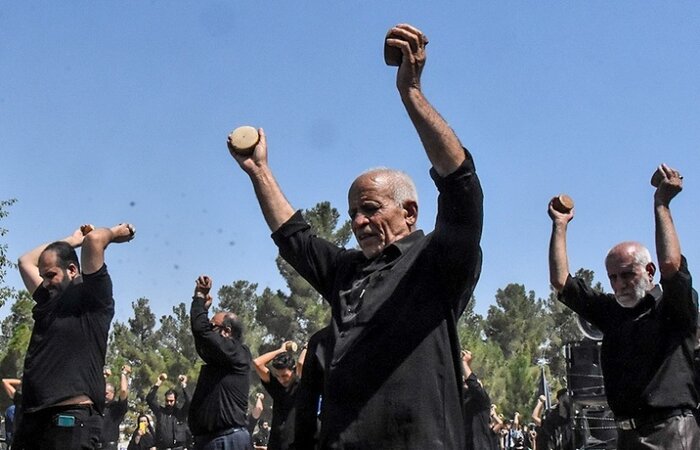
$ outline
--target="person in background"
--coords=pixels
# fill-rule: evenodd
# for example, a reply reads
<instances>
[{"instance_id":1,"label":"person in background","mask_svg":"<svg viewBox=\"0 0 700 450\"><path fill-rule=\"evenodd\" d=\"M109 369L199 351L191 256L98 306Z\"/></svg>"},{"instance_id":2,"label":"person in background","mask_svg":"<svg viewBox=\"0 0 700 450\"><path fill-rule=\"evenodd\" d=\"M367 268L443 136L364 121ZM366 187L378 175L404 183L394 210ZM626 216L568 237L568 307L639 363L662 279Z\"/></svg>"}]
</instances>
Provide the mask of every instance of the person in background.
<instances>
[{"instance_id":1,"label":"person in background","mask_svg":"<svg viewBox=\"0 0 700 450\"><path fill-rule=\"evenodd\" d=\"M190 398L186 389L187 383L187 377L181 374L178 378L181 385L184 402L180 405L177 404L177 392L173 389L167 390L164 395L165 404L162 406L157 403L156 398L157 391L161 385L167 378L167 374L161 373L152 387L146 397L146 402L155 416L156 428L156 447L160 450L170 449L177 450L185 449L188 441L187 434L187 424L186 422L190 404Z\"/></svg>"},{"instance_id":2,"label":"person in background","mask_svg":"<svg viewBox=\"0 0 700 450\"><path fill-rule=\"evenodd\" d=\"M127 450L156 450L155 438L155 434L148 415L141 413L137 419L137 427L132 436L127 448Z\"/></svg>"},{"instance_id":3,"label":"person in background","mask_svg":"<svg viewBox=\"0 0 700 450\"><path fill-rule=\"evenodd\" d=\"M100 441L97 445L98 449L118 450L118 445L120 430L120 426L128 410L129 380L129 375L132 369L128 364L121 367L119 396L115 399L115 387L111 382L106 382L105 387L105 407L102 431ZM105 380L112 374L108 368L105 372Z\"/></svg>"}]
</instances>

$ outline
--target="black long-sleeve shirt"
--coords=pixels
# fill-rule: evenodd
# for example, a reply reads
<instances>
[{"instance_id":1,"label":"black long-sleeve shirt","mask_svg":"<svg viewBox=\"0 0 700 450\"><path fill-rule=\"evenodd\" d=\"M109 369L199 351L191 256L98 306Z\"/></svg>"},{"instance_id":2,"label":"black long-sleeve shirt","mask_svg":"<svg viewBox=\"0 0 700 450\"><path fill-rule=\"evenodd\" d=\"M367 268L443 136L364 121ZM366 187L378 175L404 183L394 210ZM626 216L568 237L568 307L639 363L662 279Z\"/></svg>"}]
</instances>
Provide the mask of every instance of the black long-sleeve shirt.
<instances>
[{"instance_id":1,"label":"black long-sleeve shirt","mask_svg":"<svg viewBox=\"0 0 700 450\"><path fill-rule=\"evenodd\" d=\"M583 280L569 276L564 288L559 296L559 300L602 331L601 363L608 402L616 417L629 418L647 414L659 409L682 408L694 408L698 401L694 380L693 352L698 314L698 302L684 256L680 269L672 279L661 279L662 292L657 286L633 308L622 308L612 295L593 291Z\"/></svg>"},{"instance_id":2,"label":"black long-sleeve shirt","mask_svg":"<svg viewBox=\"0 0 700 450\"><path fill-rule=\"evenodd\" d=\"M298 211L272 235L281 255L331 304L334 347L325 375L320 446L372 449L462 449L464 444L461 398L461 370L456 324L478 280L481 266L480 240L483 220L483 197L471 156L467 151L464 164L449 176L441 177L432 169L431 174L440 192L435 230L427 236L417 231L387 246L378 257L368 260L359 250L347 250L314 236Z\"/></svg>"},{"instance_id":3,"label":"black long-sleeve shirt","mask_svg":"<svg viewBox=\"0 0 700 450\"><path fill-rule=\"evenodd\" d=\"M189 416L190 429L194 435L208 434L234 427L247 427L247 410L252 358L249 349L239 340L224 337L212 328L203 301L195 299L191 305L191 326L197 351L205 363L201 369L196 388L192 400Z\"/></svg>"},{"instance_id":4,"label":"black long-sleeve shirt","mask_svg":"<svg viewBox=\"0 0 700 450\"><path fill-rule=\"evenodd\" d=\"M176 444L181 445L187 443L187 425L186 421L188 412L190 405L190 398L186 389L182 389L184 401L181 406L168 407L162 406L157 403L156 396L159 386L154 385L147 395L146 400L156 419L156 444L158 448L167 448L175 446Z\"/></svg>"}]
</instances>

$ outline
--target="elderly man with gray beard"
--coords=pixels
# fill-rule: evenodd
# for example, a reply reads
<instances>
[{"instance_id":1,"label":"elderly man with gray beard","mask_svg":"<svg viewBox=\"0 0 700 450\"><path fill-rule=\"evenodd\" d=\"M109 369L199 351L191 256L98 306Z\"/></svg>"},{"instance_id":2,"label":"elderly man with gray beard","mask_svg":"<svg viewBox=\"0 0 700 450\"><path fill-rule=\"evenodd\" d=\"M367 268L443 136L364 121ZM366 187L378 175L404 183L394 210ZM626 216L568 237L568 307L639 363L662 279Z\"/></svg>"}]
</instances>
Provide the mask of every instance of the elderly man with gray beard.
<instances>
[{"instance_id":1,"label":"elderly man with gray beard","mask_svg":"<svg viewBox=\"0 0 700 450\"><path fill-rule=\"evenodd\" d=\"M657 169L658 181L654 197L656 248L660 274L660 286L652 282L656 268L647 249L641 243L628 241L617 244L608 252L605 263L613 294L606 294L594 291L582 280L570 275L566 247L566 230L574 215L573 210L566 213L557 210L554 200L549 204L549 215L553 223L549 252L550 280L561 301L604 333L601 352L601 360L608 403L615 415L618 431L618 449L665 449L700 448L700 430L691 411L699 401L694 382L693 350L698 316L697 298L670 212L669 202L682 190L682 178L679 173L664 164Z\"/></svg>"}]
</instances>

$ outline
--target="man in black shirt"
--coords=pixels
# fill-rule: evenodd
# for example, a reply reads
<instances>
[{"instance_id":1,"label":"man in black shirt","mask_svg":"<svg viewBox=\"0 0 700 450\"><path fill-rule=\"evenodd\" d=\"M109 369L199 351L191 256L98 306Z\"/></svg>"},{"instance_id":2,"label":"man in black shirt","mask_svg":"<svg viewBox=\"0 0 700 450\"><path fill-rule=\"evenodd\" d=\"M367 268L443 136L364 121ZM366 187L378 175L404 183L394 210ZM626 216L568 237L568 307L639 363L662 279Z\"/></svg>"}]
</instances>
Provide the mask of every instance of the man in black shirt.
<instances>
[{"instance_id":1,"label":"man in black shirt","mask_svg":"<svg viewBox=\"0 0 700 450\"><path fill-rule=\"evenodd\" d=\"M307 345L299 358L302 363L302 369L300 382L297 392L295 403L295 417L294 450L312 450L317 448L319 421L318 413L323 394L326 365L333 347L332 338L332 328L328 326L318 331L311 336Z\"/></svg>"},{"instance_id":2,"label":"man in black shirt","mask_svg":"<svg viewBox=\"0 0 700 450\"><path fill-rule=\"evenodd\" d=\"M461 353L465 384L463 405L464 411L464 425L466 440L466 450L498 450L498 441L490 426L491 401L487 392L480 381L474 373L471 366L472 358L472 353L466 350Z\"/></svg>"},{"instance_id":3,"label":"man in black shirt","mask_svg":"<svg viewBox=\"0 0 700 450\"><path fill-rule=\"evenodd\" d=\"M322 448L462 449L464 445L463 420L461 404L462 374L456 325L479 277L481 264L480 240L483 220L483 197L471 155L462 146L455 133L428 102L421 89L421 74L426 58L427 36L410 25L400 24L390 30L385 44L403 53L395 82L407 112L419 135L432 166L431 175L440 193L435 231L425 236L417 227L418 202L414 186L407 174L383 168L366 172L353 182L348 197L352 229L362 251L343 249L315 236L299 212L295 212L279 187L268 165L266 139L261 128L259 142L251 155L240 155L229 139L230 153L251 179L264 216L283 257L329 302L332 310L333 352L325 373L320 444Z\"/></svg>"},{"instance_id":4,"label":"man in black shirt","mask_svg":"<svg viewBox=\"0 0 700 450\"><path fill-rule=\"evenodd\" d=\"M104 262L104 251L110 243L127 242L134 238L135 228L129 224L120 224L111 228L95 228L86 224L62 241L41 245L19 258L19 270L27 290L33 294L36 304L33 310L34 326L26 356L22 381L24 414L13 448L50 450L93 449L101 433L104 402L104 380L102 375L109 329L114 312L111 280ZM82 246L79 263L75 249Z\"/></svg>"},{"instance_id":5,"label":"man in black shirt","mask_svg":"<svg viewBox=\"0 0 700 450\"><path fill-rule=\"evenodd\" d=\"M679 173L664 164L657 169L660 179L654 197L656 248L663 290L652 281L656 268L647 249L637 242L621 242L608 251L605 263L613 294L595 292L582 280L570 276L566 248L566 231L574 212L562 213L550 201L549 214L553 223L550 245L550 280L561 301L603 332L601 362L607 399L618 423L618 449L663 449L700 448L700 431L691 411L699 403L694 381L692 354L697 326L698 307L686 261L681 252L680 245L670 211L670 201L682 190L682 178Z\"/></svg>"},{"instance_id":6,"label":"man in black shirt","mask_svg":"<svg viewBox=\"0 0 700 450\"><path fill-rule=\"evenodd\" d=\"M242 326L237 316L230 312L218 312L209 321L208 310L213 300L209 294L212 284L211 278L203 275L197 279L194 296L191 306L191 326L197 352L205 363L201 369L189 414L190 427L194 436L196 450L213 450L223 448L234 450L250 449L251 437L247 428L247 413L251 357L249 349L243 342Z\"/></svg>"},{"instance_id":7,"label":"man in black shirt","mask_svg":"<svg viewBox=\"0 0 700 450\"><path fill-rule=\"evenodd\" d=\"M101 449L118 450L118 446L120 430L119 429L120 425L123 420L128 409L129 382L128 377L131 372L131 366L125 365L121 368L119 397L115 401L115 388L113 384L108 382L105 385L105 402L104 418L100 442L98 443L97 448Z\"/></svg>"},{"instance_id":8,"label":"man in black shirt","mask_svg":"<svg viewBox=\"0 0 700 450\"><path fill-rule=\"evenodd\" d=\"M181 384L184 401L179 407L177 404L177 393L172 389L167 390L164 396L165 406L158 405L155 397L160 386L167 378L166 373L161 373L154 385L146 396L146 401L155 416L156 422L156 445L159 450L168 449L178 450L184 448L187 443L187 419L190 403L189 395L186 389L187 377L183 375L178 376Z\"/></svg>"},{"instance_id":9,"label":"man in black shirt","mask_svg":"<svg viewBox=\"0 0 700 450\"><path fill-rule=\"evenodd\" d=\"M287 341L278 349L266 353L254 359L254 366L263 386L273 400L272 410L273 414L268 445L268 450L287 450L294 439L295 407L296 394L298 389L301 366L296 364L293 357L287 350L293 342ZM274 372L273 374L267 366L268 362L272 365Z\"/></svg>"}]
</instances>

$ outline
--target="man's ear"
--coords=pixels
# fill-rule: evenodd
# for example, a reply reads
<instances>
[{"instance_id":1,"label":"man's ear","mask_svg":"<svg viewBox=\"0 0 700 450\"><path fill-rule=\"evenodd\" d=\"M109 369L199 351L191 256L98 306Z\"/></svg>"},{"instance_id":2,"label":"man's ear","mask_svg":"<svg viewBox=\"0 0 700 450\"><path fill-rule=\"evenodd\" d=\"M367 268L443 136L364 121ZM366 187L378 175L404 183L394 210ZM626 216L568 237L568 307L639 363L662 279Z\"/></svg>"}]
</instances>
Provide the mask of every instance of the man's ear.
<instances>
[{"instance_id":1,"label":"man's ear","mask_svg":"<svg viewBox=\"0 0 700 450\"><path fill-rule=\"evenodd\" d=\"M66 270L69 275L69 277L71 280L81 274L77 266L73 263L69 263Z\"/></svg>"},{"instance_id":2,"label":"man's ear","mask_svg":"<svg viewBox=\"0 0 700 450\"><path fill-rule=\"evenodd\" d=\"M403 204L403 208L405 220L408 225L412 229L416 226L418 214L418 206L416 201L412 200L406 200Z\"/></svg>"},{"instance_id":3,"label":"man's ear","mask_svg":"<svg viewBox=\"0 0 700 450\"><path fill-rule=\"evenodd\" d=\"M654 263L653 262L649 262L645 267L645 269L647 273L649 276L650 281L652 281L656 271L656 267Z\"/></svg>"}]
</instances>

